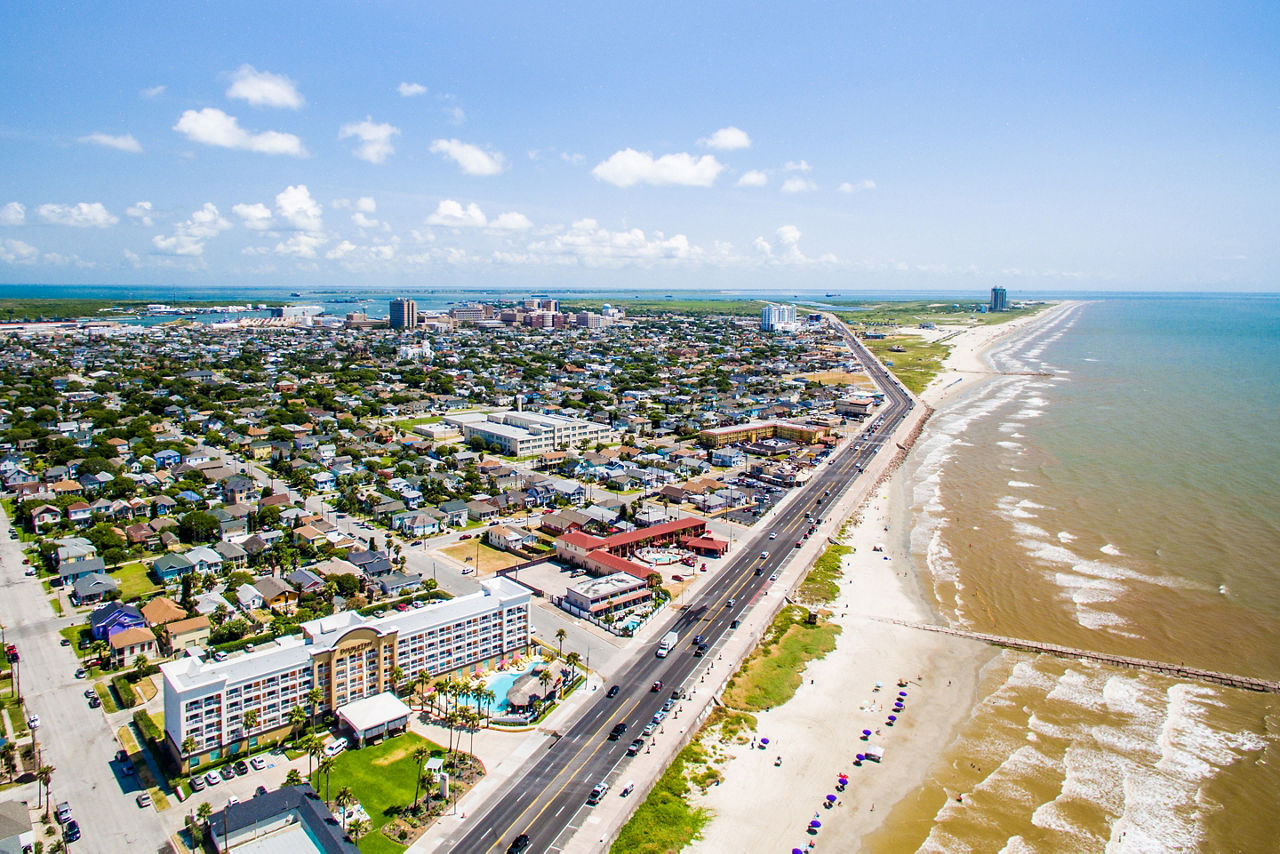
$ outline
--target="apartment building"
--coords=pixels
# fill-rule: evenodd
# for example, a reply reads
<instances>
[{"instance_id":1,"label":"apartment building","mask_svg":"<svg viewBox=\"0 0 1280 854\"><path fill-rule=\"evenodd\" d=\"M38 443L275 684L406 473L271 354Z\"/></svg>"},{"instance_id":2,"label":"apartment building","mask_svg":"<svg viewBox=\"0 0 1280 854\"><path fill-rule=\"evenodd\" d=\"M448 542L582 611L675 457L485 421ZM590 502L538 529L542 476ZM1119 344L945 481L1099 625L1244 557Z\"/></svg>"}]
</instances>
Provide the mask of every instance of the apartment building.
<instances>
[{"instance_id":1,"label":"apartment building","mask_svg":"<svg viewBox=\"0 0 1280 854\"><path fill-rule=\"evenodd\" d=\"M468 413L446 416L444 422L460 429L466 442L475 436L500 447L505 455L520 457L535 455L563 448L575 448L598 442L610 443L616 441L616 433L607 425L588 420L530 412L506 411L489 413Z\"/></svg>"},{"instance_id":2,"label":"apartment building","mask_svg":"<svg viewBox=\"0 0 1280 854\"><path fill-rule=\"evenodd\" d=\"M394 689L391 678L393 668L400 668L402 684L410 682L422 671L437 675L492 667L507 656L525 652L529 645L529 590L502 577L481 582L481 592L378 618L345 612L303 623L301 635L285 637L266 647L219 662L205 657L187 657L163 664L165 728L169 749L186 771L235 755L251 747L282 740L289 734L288 711L297 705L311 711L305 697L314 686L322 691L318 711L337 710L351 702ZM258 719L250 732L244 726L244 715L253 709ZM188 738L193 739L194 751L181 749Z\"/></svg>"}]
</instances>

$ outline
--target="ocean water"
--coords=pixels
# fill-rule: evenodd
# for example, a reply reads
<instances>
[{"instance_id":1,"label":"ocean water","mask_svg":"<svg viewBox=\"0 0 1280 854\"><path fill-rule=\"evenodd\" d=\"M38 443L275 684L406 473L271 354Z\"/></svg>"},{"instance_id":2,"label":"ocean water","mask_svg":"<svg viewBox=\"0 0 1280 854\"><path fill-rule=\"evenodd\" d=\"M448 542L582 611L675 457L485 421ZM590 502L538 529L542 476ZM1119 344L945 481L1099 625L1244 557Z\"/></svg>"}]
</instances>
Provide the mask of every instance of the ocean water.
<instances>
[{"instance_id":1,"label":"ocean water","mask_svg":"<svg viewBox=\"0 0 1280 854\"><path fill-rule=\"evenodd\" d=\"M905 544L941 619L958 627L1280 680L1280 297L1160 297L1093 300L1065 309L1033 332L991 353L995 377L933 415L906 467L913 523ZM940 756L928 785L896 808L866 847L878 851L1280 851L1280 818L1273 806L1280 789L1280 698L1089 663L1005 651L983 673L979 704L958 739Z\"/></svg>"}]
</instances>

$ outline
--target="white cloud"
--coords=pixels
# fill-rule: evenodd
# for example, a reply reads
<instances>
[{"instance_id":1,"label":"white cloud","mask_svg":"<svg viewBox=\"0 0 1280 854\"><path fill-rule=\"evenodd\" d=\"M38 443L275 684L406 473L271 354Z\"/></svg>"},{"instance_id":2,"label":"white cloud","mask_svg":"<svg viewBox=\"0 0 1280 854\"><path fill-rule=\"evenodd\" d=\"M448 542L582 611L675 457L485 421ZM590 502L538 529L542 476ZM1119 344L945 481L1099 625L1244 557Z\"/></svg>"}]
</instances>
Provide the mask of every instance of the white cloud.
<instances>
[{"instance_id":1,"label":"white cloud","mask_svg":"<svg viewBox=\"0 0 1280 854\"><path fill-rule=\"evenodd\" d=\"M5 238L0 240L0 262L12 264L33 264L38 258L38 249L20 240Z\"/></svg>"},{"instance_id":2,"label":"white cloud","mask_svg":"<svg viewBox=\"0 0 1280 854\"><path fill-rule=\"evenodd\" d=\"M461 107L454 106L445 108L445 113L450 124L459 126L465 123L467 117L465 112Z\"/></svg>"},{"instance_id":3,"label":"white cloud","mask_svg":"<svg viewBox=\"0 0 1280 854\"><path fill-rule=\"evenodd\" d=\"M214 204L207 202L201 208L193 212L189 219L175 226L172 236L157 235L153 237L153 244L160 254L187 256L202 256L205 241L232 227L231 223L221 215Z\"/></svg>"},{"instance_id":4,"label":"white cloud","mask_svg":"<svg viewBox=\"0 0 1280 854\"><path fill-rule=\"evenodd\" d=\"M435 212L428 216L426 220L427 224L455 227L482 227L488 224L487 218L478 206L474 202L464 208L462 204L454 200L445 199L440 201Z\"/></svg>"},{"instance_id":5,"label":"white cloud","mask_svg":"<svg viewBox=\"0 0 1280 854\"><path fill-rule=\"evenodd\" d=\"M231 211L241 218L243 225L247 228L254 231L262 231L270 229L273 225L273 218L271 210L265 205L261 203L245 204L241 203L233 206Z\"/></svg>"},{"instance_id":6,"label":"white cloud","mask_svg":"<svg viewBox=\"0 0 1280 854\"><path fill-rule=\"evenodd\" d=\"M527 230L532 228L533 224L524 214L514 212L504 212L490 222L490 227L497 229L510 230Z\"/></svg>"},{"instance_id":7,"label":"white cloud","mask_svg":"<svg viewBox=\"0 0 1280 854\"><path fill-rule=\"evenodd\" d=\"M784 170L791 171L807 172L811 171L811 167L804 159L797 161L789 161L784 164Z\"/></svg>"},{"instance_id":8,"label":"white cloud","mask_svg":"<svg viewBox=\"0 0 1280 854\"><path fill-rule=\"evenodd\" d=\"M838 261L833 254L825 254L817 259L806 256L798 247L802 234L795 225L783 225L775 231L777 243L772 244L763 237L756 237L751 244L767 263L796 265L819 263L830 264Z\"/></svg>"},{"instance_id":9,"label":"white cloud","mask_svg":"<svg viewBox=\"0 0 1280 854\"><path fill-rule=\"evenodd\" d=\"M314 234L302 232L296 234L287 241L277 244L273 251L279 255L293 256L301 258L315 258L319 247L328 242L328 238Z\"/></svg>"},{"instance_id":10,"label":"white cloud","mask_svg":"<svg viewBox=\"0 0 1280 854\"><path fill-rule=\"evenodd\" d=\"M755 170L750 170L742 175L736 183L737 187L762 187L768 184L768 176L763 171Z\"/></svg>"},{"instance_id":11,"label":"white cloud","mask_svg":"<svg viewBox=\"0 0 1280 854\"><path fill-rule=\"evenodd\" d=\"M650 235L637 228L615 232L603 227L593 218L575 221L569 228L530 242L523 253L496 252L493 259L505 263L544 263L601 267L650 266L660 263L683 262L699 262L707 259L708 253L701 248L691 244L686 235L679 234L668 237L661 232L654 232Z\"/></svg>"},{"instance_id":12,"label":"white cloud","mask_svg":"<svg viewBox=\"0 0 1280 854\"><path fill-rule=\"evenodd\" d=\"M323 229L321 205L312 198L306 185L299 184L295 186L291 185L277 195L275 201L280 216L296 229L308 232L317 232Z\"/></svg>"},{"instance_id":13,"label":"white cloud","mask_svg":"<svg viewBox=\"0 0 1280 854\"><path fill-rule=\"evenodd\" d=\"M245 63L231 75L232 83L225 94L227 98L247 101L250 105L298 109L305 103L294 82L287 77L256 69Z\"/></svg>"},{"instance_id":14,"label":"white cloud","mask_svg":"<svg viewBox=\"0 0 1280 854\"><path fill-rule=\"evenodd\" d=\"M326 259L345 261L344 266L351 267L393 260L396 254L396 246L389 244L376 244L364 246L356 245L346 239L325 253Z\"/></svg>"},{"instance_id":15,"label":"white cloud","mask_svg":"<svg viewBox=\"0 0 1280 854\"><path fill-rule=\"evenodd\" d=\"M343 125L339 133L339 140L354 136L359 139L360 143L353 152L354 156L375 164L381 164L395 151L391 139L400 134L399 129L389 124L375 124L368 116L364 121Z\"/></svg>"},{"instance_id":16,"label":"white cloud","mask_svg":"<svg viewBox=\"0 0 1280 854\"><path fill-rule=\"evenodd\" d=\"M139 142L130 134L115 136L99 132L95 132L79 138L79 142L98 145L132 153L139 153L143 151Z\"/></svg>"},{"instance_id":17,"label":"white cloud","mask_svg":"<svg viewBox=\"0 0 1280 854\"><path fill-rule=\"evenodd\" d=\"M358 211L352 215L351 220L356 226L366 229L376 228L381 225L380 221L375 218L367 216L365 213Z\"/></svg>"},{"instance_id":18,"label":"white cloud","mask_svg":"<svg viewBox=\"0 0 1280 854\"><path fill-rule=\"evenodd\" d=\"M299 138L292 134L274 131L252 133L240 127L237 119L216 108L206 108L199 110L186 110L172 128L195 142L220 147L238 149L270 154L283 154L304 158L307 154Z\"/></svg>"},{"instance_id":19,"label":"white cloud","mask_svg":"<svg viewBox=\"0 0 1280 854\"><path fill-rule=\"evenodd\" d=\"M724 167L711 155L704 155L696 158L688 153L677 153L664 155L655 159L652 154L628 148L617 152L594 168L591 173L598 179L625 188L640 183L655 185L673 185L710 187Z\"/></svg>"},{"instance_id":20,"label":"white cloud","mask_svg":"<svg viewBox=\"0 0 1280 854\"><path fill-rule=\"evenodd\" d=\"M0 225L7 226L23 225L25 222L25 206L19 202L13 201L4 205L0 210Z\"/></svg>"},{"instance_id":21,"label":"white cloud","mask_svg":"<svg viewBox=\"0 0 1280 854\"><path fill-rule=\"evenodd\" d=\"M79 227L96 227L103 228L115 225L118 221L117 217L109 213L101 203L88 203L82 202L75 205L51 204L40 205L36 211L39 217L46 222L55 224Z\"/></svg>"},{"instance_id":22,"label":"white cloud","mask_svg":"<svg viewBox=\"0 0 1280 854\"><path fill-rule=\"evenodd\" d=\"M142 89L139 94L143 97L150 99L156 98L165 92L167 87L164 85L158 85Z\"/></svg>"},{"instance_id":23,"label":"white cloud","mask_svg":"<svg viewBox=\"0 0 1280 854\"><path fill-rule=\"evenodd\" d=\"M455 139L438 139L431 144L430 151L441 154L455 161L466 175L489 176L501 173L506 168L506 158L499 152L488 152L474 145Z\"/></svg>"},{"instance_id":24,"label":"white cloud","mask_svg":"<svg viewBox=\"0 0 1280 854\"><path fill-rule=\"evenodd\" d=\"M785 179L781 187L781 191L785 193L796 193L813 191L817 189L817 185L812 181L807 178L796 176Z\"/></svg>"},{"instance_id":25,"label":"white cloud","mask_svg":"<svg viewBox=\"0 0 1280 854\"><path fill-rule=\"evenodd\" d=\"M413 82L402 82L398 85L397 90L402 97L413 97L426 94L428 90L426 86Z\"/></svg>"},{"instance_id":26,"label":"white cloud","mask_svg":"<svg viewBox=\"0 0 1280 854\"><path fill-rule=\"evenodd\" d=\"M718 130L708 137L699 140L699 144L712 149L728 151L749 148L751 144L750 136L744 131L732 125Z\"/></svg>"},{"instance_id":27,"label":"white cloud","mask_svg":"<svg viewBox=\"0 0 1280 854\"><path fill-rule=\"evenodd\" d=\"M854 183L848 182L841 183L837 188L838 192L849 194L876 189L876 185L875 180L865 179Z\"/></svg>"},{"instance_id":28,"label":"white cloud","mask_svg":"<svg viewBox=\"0 0 1280 854\"><path fill-rule=\"evenodd\" d=\"M355 203L356 210L365 213L375 213L377 209L376 200L371 197L360 197Z\"/></svg>"},{"instance_id":29,"label":"white cloud","mask_svg":"<svg viewBox=\"0 0 1280 854\"><path fill-rule=\"evenodd\" d=\"M560 152L560 157L563 161L571 164L572 165L581 165L586 159L585 155L580 153Z\"/></svg>"},{"instance_id":30,"label":"white cloud","mask_svg":"<svg viewBox=\"0 0 1280 854\"><path fill-rule=\"evenodd\" d=\"M149 227L153 225L152 212L152 203L148 201L140 201L136 204L126 209L126 213L129 217L138 221L141 225Z\"/></svg>"}]
</instances>

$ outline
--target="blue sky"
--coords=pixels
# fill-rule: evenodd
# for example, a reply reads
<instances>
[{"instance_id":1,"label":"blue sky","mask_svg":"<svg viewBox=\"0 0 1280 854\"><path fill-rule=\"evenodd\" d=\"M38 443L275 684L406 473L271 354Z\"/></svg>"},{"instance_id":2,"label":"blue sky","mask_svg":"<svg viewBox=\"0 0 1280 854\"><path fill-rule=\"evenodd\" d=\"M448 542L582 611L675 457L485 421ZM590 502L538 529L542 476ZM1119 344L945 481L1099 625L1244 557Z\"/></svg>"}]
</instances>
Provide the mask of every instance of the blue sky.
<instances>
[{"instance_id":1,"label":"blue sky","mask_svg":"<svg viewBox=\"0 0 1280 854\"><path fill-rule=\"evenodd\" d=\"M1280 7L1275 4L846 4L599 4L329 2L301 3L14 4L8 9L0 70L8 84L0 110L0 280L11 283L339 284L658 288L979 289L998 283L1017 289L1277 290L1280 279Z\"/></svg>"}]
</instances>

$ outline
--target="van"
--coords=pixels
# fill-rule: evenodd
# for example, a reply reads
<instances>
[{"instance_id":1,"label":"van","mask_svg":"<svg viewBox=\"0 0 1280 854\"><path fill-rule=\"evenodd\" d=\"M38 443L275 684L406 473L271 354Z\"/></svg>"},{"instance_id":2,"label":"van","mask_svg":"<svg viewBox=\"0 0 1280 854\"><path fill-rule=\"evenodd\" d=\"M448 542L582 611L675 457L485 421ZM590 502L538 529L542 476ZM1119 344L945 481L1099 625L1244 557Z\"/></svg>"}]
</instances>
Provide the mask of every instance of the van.
<instances>
[{"instance_id":1,"label":"van","mask_svg":"<svg viewBox=\"0 0 1280 854\"><path fill-rule=\"evenodd\" d=\"M338 755L346 750L348 746L346 737L337 739L325 746L323 752L326 757L333 757Z\"/></svg>"},{"instance_id":2,"label":"van","mask_svg":"<svg viewBox=\"0 0 1280 854\"><path fill-rule=\"evenodd\" d=\"M592 805L597 805L610 788L607 782L602 781L593 788L587 799L587 804Z\"/></svg>"}]
</instances>

